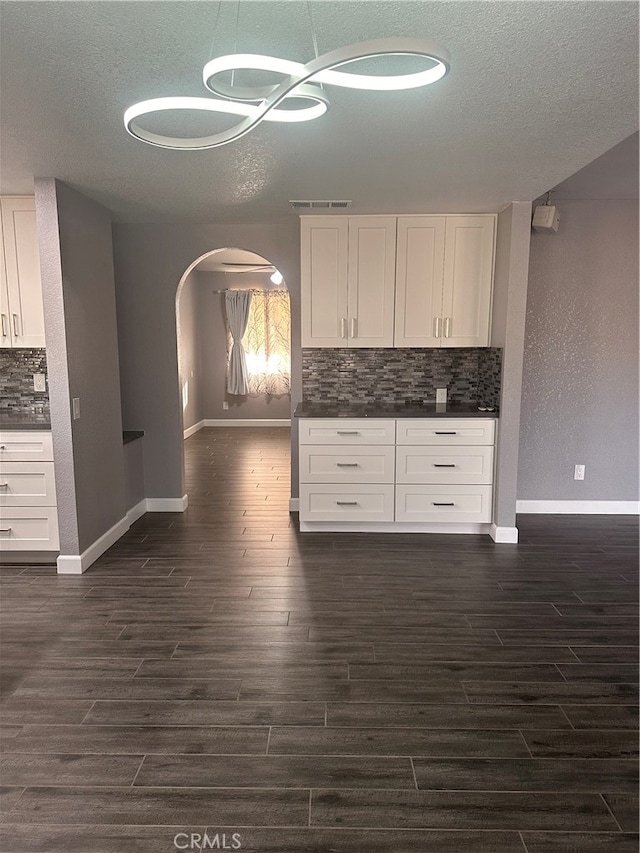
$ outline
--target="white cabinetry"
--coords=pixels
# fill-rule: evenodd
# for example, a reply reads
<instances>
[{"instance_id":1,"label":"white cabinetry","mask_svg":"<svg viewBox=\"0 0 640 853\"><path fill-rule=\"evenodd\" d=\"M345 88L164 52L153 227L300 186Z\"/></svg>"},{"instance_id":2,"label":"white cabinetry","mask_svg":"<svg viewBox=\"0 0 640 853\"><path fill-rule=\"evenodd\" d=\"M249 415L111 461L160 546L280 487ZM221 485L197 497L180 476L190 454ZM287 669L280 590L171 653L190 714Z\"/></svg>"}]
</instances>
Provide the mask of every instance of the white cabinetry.
<instances>
[{"instance_id":1,"label":"white cabinetry","mask_svg":"<svg viewBox=\"0 0 640 853\"><path fill-rule=\"evenodd\" d=\"M302 346L307 347L393 347L396 217L350 217L314 216L301 218Z\"/></svg>"},{"instance_id":2,"label":"white cabinetry","mask_svg":"<svg viewBox=\"0 0 640 853\"><path fill-rule=\"evenodd\" d=\"M2 231L2 248L0 292L0 346L5 347L45 347L44 318L34 197L6 197L0 199Z\"/></svg>"},{"instance_id":3,"label":"white cabinetry","mask_svg":"<svg viewBox=\"0 0 640 853\"><path fill-rule=\"evenodd\" d=\"M299 423L300 493L300 530L345 530L395 532L411 531L480 532L492 521L495 426L495 420L475 418L453 419L303 419Z\"/></svg>"},{"instance_id":4,"label":"white cabinetry","mask_svg":"<svg viewBox=\"0 0 640 853\"><path fill-rule=\"evenodd\" d=\"M481 347L489 345L494 257L495 215L466 216L419 216L398 218L398 242L396 284L395 347Z\"/></svg>"},{"instance_id":5,"label":"white cabinetry","mask_svg":"<svg viewBox=\"0 0 640 853\"><path fill-rule=\"evenodd\" d=\"M35 431L0 431L0 551L58 551L59 542L51 433Z\"/></svg>"}]
</instances>

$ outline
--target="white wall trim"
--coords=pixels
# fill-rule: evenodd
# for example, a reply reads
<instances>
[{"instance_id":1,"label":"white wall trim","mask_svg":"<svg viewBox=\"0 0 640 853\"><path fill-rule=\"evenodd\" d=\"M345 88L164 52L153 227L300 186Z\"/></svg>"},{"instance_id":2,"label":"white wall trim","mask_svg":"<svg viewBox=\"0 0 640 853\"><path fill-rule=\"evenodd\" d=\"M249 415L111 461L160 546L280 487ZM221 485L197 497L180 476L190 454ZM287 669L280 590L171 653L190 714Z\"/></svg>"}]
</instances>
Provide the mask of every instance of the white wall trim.
<instances>
[{"instance_id":1,"label":"white wall trim","mask_svg":"<svg viewBox=\"0 0 640 853\"><path fill-rule=\"evenodd\" d=\"M289 498L289 512L299 512L300 504L300 498Z\"/></svg>"},{"instance_id":2,"label":"white wall trim","mask_svg":"<svg viewBox=\"0 0 640 853\"><path fill-rule=\"evenodd\" d=\"M201 420L190 427L184 430L184 438L185 440L199 431L205 426L205 420Z\"/></svg>"},{"instance_id":3,"label":"white wall trim","mask_svg":"<svg viewBox=\"0 0 640 853\"><path fill-rule=\"evenodd\" d=\"M496 543L504 544L509 543L514 544L518 544L518 529L515 527L499 527L492 523L490 529L489 534Z\"/></svg>"},{"instance_id":4,"label":"white wall trim","mask_svg":"<svg viewBox=\"0 0 640 853\"><path fill-rule=\"evenodd\" d=\"M147 501L148 500L144 499L127 511L126 518L129 525L130 526L141 517L148 511L147 506Z\"/></svg>"},{"instance_id":5,"label":"white wall trim","mask_svg":"<svg viewBox=\"0 0 640 853\"><path fill-rule=\"evenodd\" d=\"M292 424L290 419L232 419L205 419L203 423L205 427L288 427Z\"/></svg>"},{"instance_id":6,"label":"white wall trim","mask_svg":"<svg viewBox=\"0 0 640 853\"><path fill-rule=\"evenodd\" d=\"M57 559L57 573L78 575L83 573L112 545L128 531L130 525L126 517L120 520L101 536L80 555L60 555Z\"/></svg>"},{"instance_id":7,"label":"white wall trim","mask_svg":"<svg viewBox=\"0 0 640 853\"><path fill-rule=\"evenodd\" d=\"M516 512L526 514L592 514L635 515L640 514L640 501L622 501L540 500L518 500L516 504Z\"/></svg>"},{"instance_id":8,"label":"white wall trim","mask_svg":"<svg viewBox=\"0 0 640 853\"><path fill-rule=\"evenodd\" d=\"M188 506L188 495L185 494L182 498L146 498L146 512L184 512Z\"/></svg>"}]
</instances>

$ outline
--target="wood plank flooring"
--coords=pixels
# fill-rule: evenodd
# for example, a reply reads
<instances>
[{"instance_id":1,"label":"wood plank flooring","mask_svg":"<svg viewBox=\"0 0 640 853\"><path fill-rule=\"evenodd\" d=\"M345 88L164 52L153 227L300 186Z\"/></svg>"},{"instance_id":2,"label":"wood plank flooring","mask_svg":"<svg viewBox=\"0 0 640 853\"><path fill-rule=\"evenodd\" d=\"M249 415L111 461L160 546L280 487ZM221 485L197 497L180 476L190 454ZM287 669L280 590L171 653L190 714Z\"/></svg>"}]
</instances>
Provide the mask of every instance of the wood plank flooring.
<instances>
[{"instance_id":1,"label":"wood plank flooring","mask_svg":"<svg viewBox=\"0 0 640 853\"><path fill-rule=\"evenodd\" d=\"M57 577L52 566L3 566L2 579L3 700L1 765L2 853L155 853L185 849L235 849L263 853L626 853L637 852L638 594L638 520L628 517L521 516L521 544L496 546L487 536L300 534L287 508L290 491L288 429L204 429L186 442L187 513L146 515L82 577Z\"/></svg>"}]
</instances>

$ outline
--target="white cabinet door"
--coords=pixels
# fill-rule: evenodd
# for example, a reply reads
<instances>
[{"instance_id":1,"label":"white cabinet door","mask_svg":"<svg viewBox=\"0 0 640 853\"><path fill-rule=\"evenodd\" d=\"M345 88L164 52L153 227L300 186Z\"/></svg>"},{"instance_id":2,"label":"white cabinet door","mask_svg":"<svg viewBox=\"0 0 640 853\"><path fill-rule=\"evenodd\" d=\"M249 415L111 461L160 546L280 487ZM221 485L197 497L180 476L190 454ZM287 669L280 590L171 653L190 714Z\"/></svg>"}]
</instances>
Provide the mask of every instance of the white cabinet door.
<instances>
[{"instance_id":1,"label":"white cabinet door","mask_svg":"<svg viewBox=\"0 0 640 853\"><path fill-rule=\"evenodd\" d=\"M347 281L348 259L348 217L319 216L301 218L301 291L302 313L302 347L347 347Z\"/></svg>"},{"instance_id":2,"label":"white cabinet door","mask_svg":"<svg viewBox=\"0 0 640 853\"><path fill-rule=\"evenodd\" d=\"M398 217L397 243L395 334L394 347L441 347L440 337L442 333L442 299L445 249L445 216Z\"/></svg>"},{"instance_id":3,"label":"white cabinet door","mask_svg":"<svg viewBox=\"0 0 640 853\"><path fill-rule=\"evenodd\" d=\"M11 314L9 305L8 286L6 274L4 250L4 245L0 245L0 348L11 348L13 344L11 333Z\"/></svg>"},{"instance_id":4,"label":"white cabinet door","mask_svg":"<svg viewBox=\"0 0 640 853\"><path fill-rule=\"evenodd\" d=\"M443 324L441 346L446 347L484 347L489 345L489 341L494 255L495 216L446 216L446 222L442 320Z\"/></svg>"},{"instance_id":5,"label":"white cabinet door","mask_svg":"<svg viewBox=\"0 0 640 853\"><path fill-rule=\"evenodd\" d=\"M396 239L396 217L349 217L348 299L349 339L348 346L366 348L393 348Z\"/></svg>"}]
</instances>

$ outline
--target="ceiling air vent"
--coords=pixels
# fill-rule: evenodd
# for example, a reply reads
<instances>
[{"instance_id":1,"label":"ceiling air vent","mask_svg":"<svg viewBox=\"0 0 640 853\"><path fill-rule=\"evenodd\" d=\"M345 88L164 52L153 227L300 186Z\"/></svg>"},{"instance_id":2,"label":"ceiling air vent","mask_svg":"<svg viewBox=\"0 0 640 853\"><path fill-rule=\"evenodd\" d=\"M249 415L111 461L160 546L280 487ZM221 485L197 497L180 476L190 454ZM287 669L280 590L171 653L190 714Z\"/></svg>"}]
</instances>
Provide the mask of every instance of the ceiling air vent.
<instances>
[{"instance_id":1,"label":"ceiling air vent","mask_svg":"<svg viewBox=\"0 0 640 853\"><path fill-rule=\"evenodd\" d=\"M350 200L290 200L289 203L294 210L313 209L346 209L351 207L352 201Z\"/></svg>"}]
</instances>

